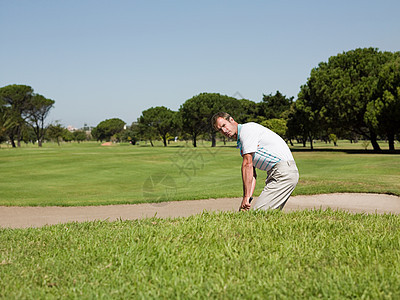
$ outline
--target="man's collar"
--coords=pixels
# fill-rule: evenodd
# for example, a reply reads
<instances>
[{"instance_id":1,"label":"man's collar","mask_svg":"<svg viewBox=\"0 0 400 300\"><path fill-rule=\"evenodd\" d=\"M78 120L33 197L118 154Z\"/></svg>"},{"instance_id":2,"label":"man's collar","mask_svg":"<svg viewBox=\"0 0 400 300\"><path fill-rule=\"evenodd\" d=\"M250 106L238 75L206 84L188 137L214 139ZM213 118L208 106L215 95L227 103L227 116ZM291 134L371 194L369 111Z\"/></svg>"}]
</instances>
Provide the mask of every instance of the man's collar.
<instances>
[{"instance_id":1,"label":"man's collar","mask_svg":"<svg viewBox=\"0 0 400 300\"><path fill-rule=\"evenodd\" d=\"M238 124L237 135L237 147L238 149L240 143L239 140L240 142L239 138L242 125L243 124Z\"/></svg>"}]
</instances>

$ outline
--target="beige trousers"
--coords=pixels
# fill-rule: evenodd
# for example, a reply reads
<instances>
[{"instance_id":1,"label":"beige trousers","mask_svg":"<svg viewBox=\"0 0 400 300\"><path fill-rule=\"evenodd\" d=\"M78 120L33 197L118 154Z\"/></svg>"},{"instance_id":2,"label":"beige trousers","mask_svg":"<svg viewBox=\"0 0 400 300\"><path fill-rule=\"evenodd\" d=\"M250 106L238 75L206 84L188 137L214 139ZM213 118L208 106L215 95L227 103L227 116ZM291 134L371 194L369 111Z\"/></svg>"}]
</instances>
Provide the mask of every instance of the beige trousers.
<instances>
[{"instance_id":1,"label":"beige trousers","mask_svg":"<svg viewBox=\"0 0 400 300\"><path fill-rule=\"evenodd\" d=\"M299 173L295 161L279 161L273 168L267 172L268 176L265 182L266 183L265 187L259 196L253 204L252 209L256 210L257 209L267 210L270 209L283 209L283 208L297 184L299 179Z\"/></svg>"}]
</instances>

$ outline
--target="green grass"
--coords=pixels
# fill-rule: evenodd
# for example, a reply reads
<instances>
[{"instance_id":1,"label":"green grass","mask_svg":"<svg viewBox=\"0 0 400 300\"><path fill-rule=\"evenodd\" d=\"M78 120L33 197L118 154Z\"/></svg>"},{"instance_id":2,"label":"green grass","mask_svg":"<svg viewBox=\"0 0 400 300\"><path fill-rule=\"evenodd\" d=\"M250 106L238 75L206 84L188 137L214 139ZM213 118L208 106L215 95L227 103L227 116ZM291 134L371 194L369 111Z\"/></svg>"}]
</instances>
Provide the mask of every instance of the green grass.
<instances>
[{"instance_id":1,"label":"green grass","mask_svg":"<svg viewBox=\"0 0 400 300\"><path fill-rule=\"evenodd\" d=\"M151 298L178 299L210 298L215 299L300 299L319 298L342 299L346 298L377 299L400 299L400 217L393 215L353 215L343 212L328 211L303 211L288 213L272 212L220 213L206 213L187 218L167 219L148 219L132 221L72 223L35 229L0 229L0 299L56 299L65 298L102 299L147 299Z\"/></svg>"},{"instance_id":2,"label":"green grass","mask_svg":"<svg viewBox=\"0 0 400 300\"><path fill-rule=\"evenodd\" d=\"M0 299L55 299L64 298L103 299L158 298L276 299L333 298L400 299L400 215L368 215L318 210L291 212L206 213L187 218L163 219L152 218L133 221L71 223L34 229L0 229ZM0 148L0 205L93 205L240 196L242 192L240 169L241 159L232 143L225 147L209 148L207 142L194 149L183 143L166 148L160 147L118 145L103 148L97 143L78 144L46 145L42 149L30 146L14 149L4 147ZM374 192L400 195L400 162L398 154L361 153L354 145L340 145L331 151L326 145L317 143L315 152L305 151L297 144L294 148L294 155L300 171L300 181L294 194L306 194L340 192ZM258 181L257 194L263 188L263 180ZM259 171L259 179L266 175Z\"/></svg>"},{"instance_id":3,"label":"green grass","mask_svg":"<svg viewBox=\"0 0 400 300\"><path fill-rule=\"evenodd\" d=\"M16 149L4 147L0 148L0 205L39 206L56 205L60 206L95 205L150 202L228 197L240 197L242 193L241 173L240 172L241 158L233 144L211 148L208 143L200 144L198 148L193 148L182 142L166 147L152 147L148 145L132 146L125 144L103 147L98 143L64 144L59 147L55 144L45 144L43 148L29 146ZM329 150L310 152L296 146L293 153L300 171L300 181L293 194L308 194L342 192L373 192L400 195L400 154L375 154L371 152L362 153L347 151L345 147L339 147ZM266 172L258 172L259 177L256 194L260 193L263 188ZM316 144L316 148L324 146Z\"/></svg>"},{"instance_id":4,"label":"green grass","mask_svg":"<svg viewBox=\"0 0 400 300\"><path fill-rule=\"evenodd\" d=\"M311 194L341 192L370 192L400 195L400 155L370 154L347 154L343 152L322 152L320 153L305 154L300 153L295 154L296 159L300 173L300 181L296 190L296 194Z\"/></svg>"}]
</instances>

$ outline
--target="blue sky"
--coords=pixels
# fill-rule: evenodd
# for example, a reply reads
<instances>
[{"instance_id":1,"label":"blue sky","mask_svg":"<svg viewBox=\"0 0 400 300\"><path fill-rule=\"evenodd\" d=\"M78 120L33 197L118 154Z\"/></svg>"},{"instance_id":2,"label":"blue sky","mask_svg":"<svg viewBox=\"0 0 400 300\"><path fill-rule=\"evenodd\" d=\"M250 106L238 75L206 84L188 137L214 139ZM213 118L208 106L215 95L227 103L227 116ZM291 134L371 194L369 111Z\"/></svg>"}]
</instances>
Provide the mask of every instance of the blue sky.
<instances>
[{"instance_id":1,"label":"blue sky","mask_svg":"<svg viewBox=\"0 0 400 300\"><path fill-rule=\"evenodd\" d=\"M277 90L290 97L297 97L300 86L306 82L312 68L336 54L357 48L376 47L383 51L400 51L400 1L360 1L356 0L316 1L145 1L98 0L94 1L30 0L0 0L0 87L10 84L23 84L32 86L36 92L56 101L47 122L59 120L64 126L71 125L80 128L85 123L95 126L102 120L117 117L130 124L138 118L143 110L156 106L165 106L176 111L188 99L202 92L215 92L231 96L241 94L244 98L259 102L264 94L274 94Z\"/></svg>"}]
</instances>

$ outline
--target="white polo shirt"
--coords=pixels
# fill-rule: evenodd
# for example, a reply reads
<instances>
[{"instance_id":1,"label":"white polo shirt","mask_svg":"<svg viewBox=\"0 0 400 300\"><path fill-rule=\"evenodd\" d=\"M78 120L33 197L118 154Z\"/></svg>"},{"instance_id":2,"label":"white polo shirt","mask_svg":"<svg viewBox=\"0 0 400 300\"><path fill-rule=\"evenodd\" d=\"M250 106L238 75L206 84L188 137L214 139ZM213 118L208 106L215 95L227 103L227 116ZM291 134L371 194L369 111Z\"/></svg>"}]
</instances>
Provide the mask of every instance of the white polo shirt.
<instances>
[{"instance_id":1,"label":"white polo shirt","mask_svg":"<svg viewBox=\"0 0 400 300\"><path fill-rule=\"evenodd\" d=\"M269 171L278 161L285 161L294 160L291 152L287 144L280 136L269 129L259 124L252 122L244 124L239 124L238 129L237 148L239 148L242 156L249 153L253 153L253 166L261 170Z\"/></svg>"}]
</instances>

